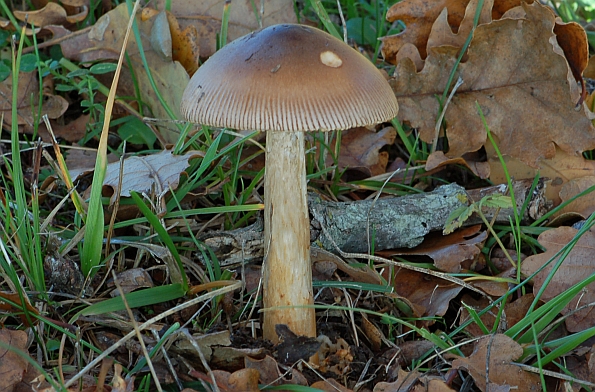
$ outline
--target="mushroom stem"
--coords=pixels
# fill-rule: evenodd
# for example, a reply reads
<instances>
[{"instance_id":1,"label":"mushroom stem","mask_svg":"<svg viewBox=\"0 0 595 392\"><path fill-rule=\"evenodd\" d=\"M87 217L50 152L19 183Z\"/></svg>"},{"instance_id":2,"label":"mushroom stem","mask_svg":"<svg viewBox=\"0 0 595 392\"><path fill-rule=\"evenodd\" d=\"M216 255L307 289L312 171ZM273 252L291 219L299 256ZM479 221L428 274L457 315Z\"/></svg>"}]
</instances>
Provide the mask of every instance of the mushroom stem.
<instances>
[{"instance_id":1,"label":"mushroom stem","mask_svg":"<svg viewBox=\"0 0 595 392\"><path fill-rule=\"evenodd\" d=\"M308 212L304 142L304 133L287 131L283 132L267 132L266 148L264 241L265 247L265 257L263 275L263 303L265 308L291 305L291 309L267 310L264 314L264 337L276 343L278 339L275 329L276 324L286 324L295 334L311 337L316 337L315 309L302 306L313 304L312 276L310 258L310 237Z\"/></svg>"}]
</instances>

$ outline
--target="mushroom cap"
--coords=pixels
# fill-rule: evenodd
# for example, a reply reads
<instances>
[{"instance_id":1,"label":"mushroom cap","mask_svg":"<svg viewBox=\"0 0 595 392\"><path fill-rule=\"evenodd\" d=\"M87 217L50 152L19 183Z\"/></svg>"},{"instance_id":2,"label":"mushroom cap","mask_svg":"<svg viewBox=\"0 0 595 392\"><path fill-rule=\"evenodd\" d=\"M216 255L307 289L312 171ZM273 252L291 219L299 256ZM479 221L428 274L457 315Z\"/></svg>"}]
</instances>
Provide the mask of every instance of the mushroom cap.
<instances>
[{"instance_id":1,"label":"mushroom cap","mask_svg":"<svg viewBox=\"0 0 595 392\"><path fill-rule=\"evenodd\" d=\"M396 97L384 76L368 59L340 40L316 28L294 24L284 24L271 26L244 36L228 44L207 60L193 76L183 95L180 112L190 121L210 126L247 130L278 131L294 131L339 130L374 124L392 119L397 115L398 107Z\"/></svg>"}]
</instances>

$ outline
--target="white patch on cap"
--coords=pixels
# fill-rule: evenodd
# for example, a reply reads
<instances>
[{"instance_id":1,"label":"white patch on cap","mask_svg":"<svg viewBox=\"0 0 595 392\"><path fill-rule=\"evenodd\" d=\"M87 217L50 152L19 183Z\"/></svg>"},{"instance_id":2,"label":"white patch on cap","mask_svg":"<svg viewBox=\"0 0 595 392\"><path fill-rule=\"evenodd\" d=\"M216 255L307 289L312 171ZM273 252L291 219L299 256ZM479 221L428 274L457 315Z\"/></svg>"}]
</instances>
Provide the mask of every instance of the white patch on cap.
<instances>
[{"instance_id":1,"label":"white patch on cap","mask_svg":"<svg viewBox=\"0 0 595 392\"><path fill-rule=\"evenodd\" d=\"M342 61L341 59L338 55L331 51L325 51L320 54L320 58L321 62L325 65L333 68L337 68L341 66L342 65Z\"/></svg>"}]
</instances>

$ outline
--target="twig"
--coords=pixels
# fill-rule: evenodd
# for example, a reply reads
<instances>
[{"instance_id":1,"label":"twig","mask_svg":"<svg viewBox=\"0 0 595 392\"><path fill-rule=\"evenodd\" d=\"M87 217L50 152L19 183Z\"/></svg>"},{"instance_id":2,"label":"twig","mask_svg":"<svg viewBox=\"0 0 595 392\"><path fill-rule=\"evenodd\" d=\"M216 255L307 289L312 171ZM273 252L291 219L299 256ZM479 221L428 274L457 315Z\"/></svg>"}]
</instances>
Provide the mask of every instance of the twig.
<instances>
[{"instance_id":1,"label":"twig","mask_svg":"<svg viewBox=\"0 0 595 392\"><path fill-rule=\"evenodd\" d=\"M489 300L491 304L492 302L491 298L482 291L468 284L462 280L451 276L447 274L419 267L414 266L384 258L367 254L359 253L347 253L342 251L336 244L333 238L329 235L323 222L324 222L315 210L310 210L314 214L314 218L320 222L322 231L323 233L334 246L341 257L345 258L366 259L377 262L393 265L400 268L404 268L437 277L451 282L478 293Z\"/></svg>"}]
</instances>

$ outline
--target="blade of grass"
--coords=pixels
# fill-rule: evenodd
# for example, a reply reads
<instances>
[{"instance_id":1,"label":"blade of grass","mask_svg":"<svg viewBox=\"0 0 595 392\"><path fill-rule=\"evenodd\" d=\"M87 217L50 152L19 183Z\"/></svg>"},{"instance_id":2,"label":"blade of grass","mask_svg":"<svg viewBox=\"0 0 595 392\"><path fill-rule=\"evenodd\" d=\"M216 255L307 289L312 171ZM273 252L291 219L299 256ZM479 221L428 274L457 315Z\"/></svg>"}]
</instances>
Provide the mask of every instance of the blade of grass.
<instances>
[{"instance_id":1,"label":"blade of grass","mask_svg":"<svg viewBox=\"0 0 595 392\"><path fill-rule=\"evenodd\" d=\"M107 168L107 154L109 127L118 83L122 67L125 52L136 13L140 4L140 0L137 0L134 5L126 31L116 69L106 104L104 121L99 143L92 185L87 218L85 240L83 244L83 251L81 259L81 266L84 276L93 276L96 272L101 260L104 230L104 215L103 206L101 201L103 184Z\"/></svg>"},{"instance_id":2,"label":"blade of grass","mask_svg":"<svg viewBox=\"0 0 595 392\"><path fill-rule=\"evenodd\" d=\"M169 271L173 280L180 280L173 283L180 283L185 291L188 289L188 282L180 256L171 238L157 216L151 211L136 192L132 191L130 193L132 198L135 202L139 209L147 219L151 226L157 233L162 242L164 242L167 247L176 261L177 265L172 264L168 265Z\"/></svg>"},{"instance_id":3,"label":"blade of grass","mask_svg":"<svg viewBox=\"0 0 595 392\"><path fill-rule=\"evenodd\" d=\"M223 10L222 17L221 26L218 45L218 49L222 48L226 45L227 41L229 18L230 11L231 5L231 0L225 0Z\"/></svg>"},{"instance_id":4,"label":"blade of grass","mask_svg":"<svg viewBox=\"0 0 595 392\"><path fill-rule=\"evenodd\" d=\"M184 296L186 291L181 284L171 284L136 291L126 294L126 299L130 308L134 308L153 305L180 298ZM126 309L121 297L115 297L94 304L78 312L73 319L77 319L81 316L86 316L106 314L112 312L120 311Z\"/></svg>"},{"instance_id":5,"label":"blade of grass","mask_svg":"<svg viewBox=\"0 0 595 392\"><path fill-rule=\"evenodd\" d=\"M241 282L238 281L231 285L211 291L188 301L183 305L186 307L202 302L210 300L215 297L234 291L240 288ZM81 377L85 375L106 357L119 347L118 345L112 345L101 354L91 361L64 385L66 387L70 387ZM142 330L169 316L174 312L181 309L183 307L177 307L169 311L163 312L138 326L138 330ZM136 333L135 331L131 331L121 339L122 343L131 339Z\"/></svg>"},{"instance_id":6,"label":"blade of grass","mask_svg":"<svg viewBox=\"0 0 595 392\"><path fill-rule=\"evenodd\" d=\"M165 111L169 117L173 120L177 120L177 118L173 111L169 105L163 97L156 83L146 57L139 28L135 18L132 18L132 28L139 51L139 55L141 59L143 66L152 89ZM132 8L131 3L132 0L125 0L129 10ZM180 124L174 123L174 124L178 129L179 132L182 132L182 128ZM134 7L136 8L136 2Z\"/></svg>"},{"instance_id":7,"label":"blade of grass","mask_svg":"<svg viewBox=\"0 0 595 392\"><path fill-rule=\"evenodd\" d=\"M310 4L326 29L329 33L340 40L343 40L343 38L339 32L338 32L330 18L326 10L322 4L320 0L310 0Z\"/></svg>"}]
</instances>

